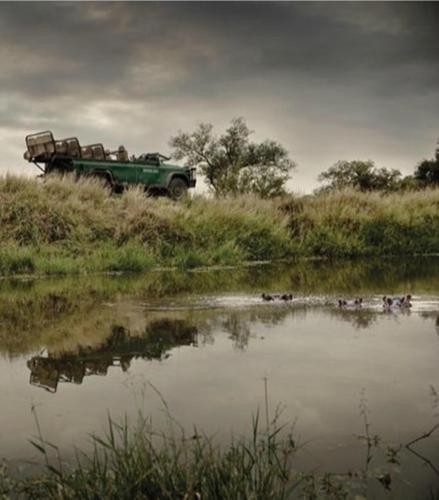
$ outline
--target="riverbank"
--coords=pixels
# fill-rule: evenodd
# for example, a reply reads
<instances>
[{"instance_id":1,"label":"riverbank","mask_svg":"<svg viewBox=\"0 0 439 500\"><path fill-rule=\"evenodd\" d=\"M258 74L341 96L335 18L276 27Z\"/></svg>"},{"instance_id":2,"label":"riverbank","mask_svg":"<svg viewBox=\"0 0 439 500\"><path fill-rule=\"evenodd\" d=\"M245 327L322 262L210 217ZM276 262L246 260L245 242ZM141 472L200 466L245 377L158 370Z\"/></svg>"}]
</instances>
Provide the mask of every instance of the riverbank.
<instances>
[{"instance_id":1,"label":"riverbank","mask_svg":"<svg viewBox=\"0 0 439 500\"><path fill-rule=\"evenodd\" d=\"M165 199L146 198L140 190L132 189L119 196L113 196L95 180L52 177L44 181L8 176L0 179L0 275L33 274L82 274L102 272L133 271L138 272L161 266L185 268L220 265L233 265L262 260L273 261L301 256L342 257L432 254L439 253L439 189L385 195L347 191L323 194L317 196L289 197L271 201L248 196L230 199L189 198L178 203Z\"/></svg>"}]
</instances>

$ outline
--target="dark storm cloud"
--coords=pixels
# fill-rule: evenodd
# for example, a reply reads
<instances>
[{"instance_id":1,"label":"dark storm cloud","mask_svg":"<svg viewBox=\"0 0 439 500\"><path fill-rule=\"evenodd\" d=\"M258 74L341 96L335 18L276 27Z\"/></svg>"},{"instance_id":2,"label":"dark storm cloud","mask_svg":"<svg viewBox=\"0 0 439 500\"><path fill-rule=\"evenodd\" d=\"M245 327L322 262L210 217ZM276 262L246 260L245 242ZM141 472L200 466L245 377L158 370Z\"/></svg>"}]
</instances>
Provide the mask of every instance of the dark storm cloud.
<instances>
[{"instance_id":1,"label":"dark storm cloud","mask_svg":"<svg viewBox=\"0 0 439 500\"><path fill-rule=\"evenodd\" d=\"M120 4L116 3L72 4L33 3L29 4L2 4L0 25L4 59L0 82L3 87L42 96L68 92L131 93L134 98L148 92L163 93L172 90L196 90L214 83L271 74L304 75L332 80L354 81L363 78L372 71L375 78L384 88L399 81L427 88L439 84L437 57L439 49L436 22L439 16L439 6L435 4L289 4L285 3L227 4ZM145 78L145 87L132 78L137 73ZM147 78L157 76L157 86L146 84Z\"/></svg>"},{"instance_id":2,"label":"dark storm cloud","mask_svg":"<svg viewBox=\"0 0 439 500\"><path fill-rule=\"evenodd\" d=\"M245 114L263 126L263 133L277 132L282 140L289 140L285 131L289 128L296 138L288 147L302 155L298 163L307 163L306 152L313 142L324 142L326 136L347 138L354 129L369 141L361 143L353 136L350 149L336 148L328 141L326 155L314 156L320 167L309 166L309 177L314 176L340 154L353 154L354 147L375 145L369 156L378 156L384 149L377 142L388 133L388 144L399 134L408 138L412 124L401 125L409 116L415 120L419 135L432 127L438 108L439 69L438 60L439 49L437 25L439 5L434 3L187 3L32 3L0 3L0 127L11 137L15 131L43 128L68 129L72 127L86 134L115 141L121 126L131 127L132 146L140 145L139 126L152 142L164 144L178 126L191 126L203 118L222 124L237 114ZM331 131L321 127L324 121L331 121Z\"/></svg>"}]
</instances>

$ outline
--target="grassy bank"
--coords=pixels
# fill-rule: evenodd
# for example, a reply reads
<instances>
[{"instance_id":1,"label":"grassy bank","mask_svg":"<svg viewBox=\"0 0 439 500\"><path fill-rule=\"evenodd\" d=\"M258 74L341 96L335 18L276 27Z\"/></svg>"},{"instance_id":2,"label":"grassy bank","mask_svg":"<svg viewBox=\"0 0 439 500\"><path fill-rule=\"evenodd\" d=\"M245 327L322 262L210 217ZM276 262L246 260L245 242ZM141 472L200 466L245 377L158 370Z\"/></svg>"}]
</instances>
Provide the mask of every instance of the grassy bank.
<instances>
[{"instance_id":1,"label":"grassy bank","mask_svg":"<svg viewBox=\"0 0 439 500\"><path fill-rule=\"evenodd\" d=\"M439 189L430 189L423 191L387 194L373 193L365 193L348 190L295 199L285 202L282 206L290 216L288 225L295 248L299 253L309 255L332 256L393 256L423 254L434 254L439 252Z\"/></svg>"},{"instance_id":2,"label":"grassy bank","mask_svg":"<svg viewBox=\"0 0 439 500\"><path fill-rule=\"evenodd\" d=\"M287 226L288 216L279 214L274 205L251 198L245 198L231 202L208 200L201 198L175 203L167 199L146 198L139 189L129 190L121 196L110 196L107 190L94 180L83 180L76 182L68 178L51 178L44 183L17 177L0 178L0 274L32 273L37 272L46 274L126 270L139 271L159 265L189 268L207 265L228 265L250 260L278 259L291 255L291 243Z\"/></svg>"},{"instance_id":3,"label":"grassy bank","mask_svg":"<svg viewBox=\"0 0 439 500\"><path fill-rule=\"evenodd\" d=\"M69 178L54 177L43 182L19 177L0 177L0 275L23 274L64 274L147 270L160 265L184 268L218 265L236 265L245 261L276 260L298 256L327 256L404 255L439 253L439 190L387 195L367 194L350 191L269 201L248 197L220 200L197 197L176 203L169 200L148 198L138 189L129 190L120 196L113 196L95 180L85 179L76 182Z\"/></svg>"}]
</instances>

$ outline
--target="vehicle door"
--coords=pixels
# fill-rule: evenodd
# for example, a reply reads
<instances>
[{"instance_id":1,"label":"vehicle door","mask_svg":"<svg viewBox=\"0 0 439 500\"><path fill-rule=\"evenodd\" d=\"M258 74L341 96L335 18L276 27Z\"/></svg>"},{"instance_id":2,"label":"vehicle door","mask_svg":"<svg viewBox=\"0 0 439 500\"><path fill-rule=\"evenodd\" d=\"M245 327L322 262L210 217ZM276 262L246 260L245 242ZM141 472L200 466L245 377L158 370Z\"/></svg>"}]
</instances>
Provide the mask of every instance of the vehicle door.
<instances>
[{"instance_id":1,"label":"vehicle door","mask_svg":"<svg viewBox=\"0 0 439 500\"><path fill-rule=\"evenodd\" d=\"M159 185L160 181L160 160L155 158L147 158L145 162L138 166L138 182L144 184L148 186L155 185Z\"/></svg>"}]
</instances>

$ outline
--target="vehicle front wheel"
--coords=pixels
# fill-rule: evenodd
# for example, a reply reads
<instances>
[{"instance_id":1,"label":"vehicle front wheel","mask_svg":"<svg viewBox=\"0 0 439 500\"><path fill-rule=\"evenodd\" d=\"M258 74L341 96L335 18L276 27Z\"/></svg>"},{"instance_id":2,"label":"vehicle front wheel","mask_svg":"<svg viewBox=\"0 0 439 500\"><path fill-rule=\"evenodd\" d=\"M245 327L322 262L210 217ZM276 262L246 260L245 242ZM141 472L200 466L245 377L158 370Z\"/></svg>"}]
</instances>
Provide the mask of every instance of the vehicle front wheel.
<instances>
[{"instance_id":1,"label":"vehicle front wheel","mask_svg":"<svg viewBox=\"0 0 439 500\"><path fill-rule=\"evenodd\" d=\"M172 199L176 200L180 199L185 196L188 190L188 185L183 179L179 178L175 178L171 180L171 181L168 188L169 194Z\"/></svg>"}]
</instances>

